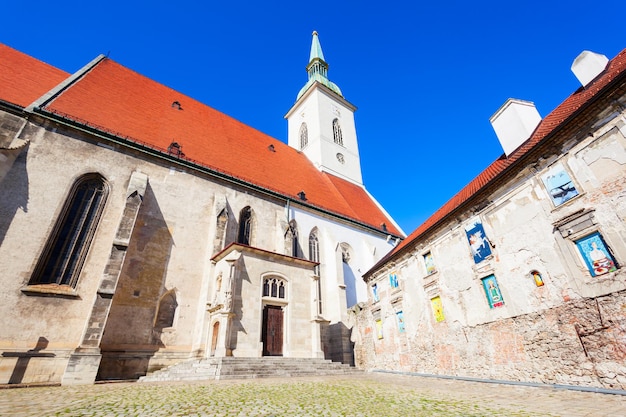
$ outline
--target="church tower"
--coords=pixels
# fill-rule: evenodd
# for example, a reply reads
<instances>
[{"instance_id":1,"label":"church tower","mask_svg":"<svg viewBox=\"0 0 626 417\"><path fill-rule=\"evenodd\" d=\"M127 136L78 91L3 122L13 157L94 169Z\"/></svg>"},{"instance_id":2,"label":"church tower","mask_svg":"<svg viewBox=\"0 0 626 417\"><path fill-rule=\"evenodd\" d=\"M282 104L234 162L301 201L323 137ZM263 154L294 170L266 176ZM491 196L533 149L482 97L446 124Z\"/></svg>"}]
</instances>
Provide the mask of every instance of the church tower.
<instances>
[{"instance_id":1,"label":"church tower","mask_svg":"<svg viewBox=\"0 0 626 417\"><path fill-rule=\"evenodd\" d=\"M328 66L324 58L317 32L314 31L311 48L309 64L306 68L308 73L308 81L299 92L295 103L285 117L288 121L288 145L304 153L319 169L358 184L362 184L362 177L354 117L355 106L348 102L343 96L339 87L327 78Z\"/></svg>"}]
</instances>

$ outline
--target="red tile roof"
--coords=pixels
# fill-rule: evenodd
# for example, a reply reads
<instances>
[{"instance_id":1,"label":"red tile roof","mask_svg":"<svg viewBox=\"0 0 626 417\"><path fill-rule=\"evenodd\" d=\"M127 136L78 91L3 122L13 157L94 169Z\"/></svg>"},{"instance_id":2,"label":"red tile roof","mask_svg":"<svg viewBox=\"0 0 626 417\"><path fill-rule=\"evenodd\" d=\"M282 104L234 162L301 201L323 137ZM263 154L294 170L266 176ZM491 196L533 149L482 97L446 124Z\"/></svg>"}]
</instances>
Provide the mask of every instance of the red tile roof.
<instances>
[{"instance_id":1,"label":"red tile roof","mask_svg":"<svg viewBox=\"0 0 626 417\"><path fill-rule=\"evenodd\" d=\"M300 190L306 193L306 203L360 222L380 230L382 223L386 223L389 233L401 235L392 222L376 205L362 187L320 171L303 154L283 143L187 96L147 78L109 59L104 59L90 71L43 108L47 111L167 153L168 147L174 142L179 143L187 160L297 200ZM172 106L177 101L181 107Z\"/></svg>"},{"instance_id":2,"label":"red tile roof","mask_svg":"<svg viewBox=\"0 0 626 417\"><path fill-rule=\"evenodd\" d=\"M589 102L604 88L619 75L626 71L626 48L608 63L604 72L585 88L581 87L542 120L529 139L525 142L508 157L502 155L490 165L459 192L447 202L394 249L369 270L367 275L405 249L411 246L433 228L487 186L493 184L504 172L509 167L529 153L529 151L542 142L547 136L566 123L582 107Z\"/></svg>"},{"instance_id":3,"label":"red tile roof","mask_svg":"<svg viewBox=\"0 0 626 417\"><path fill-rule=\"evenodd\" d=\"M69 74L63 71L16 50L10 47L0 43L0 100L22 107L26 107L50 90L69 76Z\"/></svg>"}]
</instances>

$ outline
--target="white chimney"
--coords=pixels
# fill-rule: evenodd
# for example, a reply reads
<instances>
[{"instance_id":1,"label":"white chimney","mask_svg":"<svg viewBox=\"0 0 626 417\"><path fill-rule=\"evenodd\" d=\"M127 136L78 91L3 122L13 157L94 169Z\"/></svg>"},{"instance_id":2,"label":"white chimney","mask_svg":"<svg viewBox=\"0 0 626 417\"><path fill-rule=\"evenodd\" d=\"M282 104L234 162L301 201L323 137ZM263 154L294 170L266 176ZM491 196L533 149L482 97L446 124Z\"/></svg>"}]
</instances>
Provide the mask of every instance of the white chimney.
<instances>
[{"instance_id":1,"label":"white chimney","mask_svg":"<svg viewBox=\"0 0 626 417\"><path fill-rule=\"evenodd\" d=\"M495 132L507 157L528 139L540 122L541 118L533 102L509 98L489 119Z\"/></svg>"},{"instance_id":2,"label":"white chimney","mask_svg":"<svg viewBox=\"0 0 626 417\"><path fill-rule=\"evenodd\" d=\"M585 86L599 75L606 67L609 60L605 55L600 54L589 51L583 51L574 61L571 67L572 71L582 85Z\"/></svg>"}]
</instances>

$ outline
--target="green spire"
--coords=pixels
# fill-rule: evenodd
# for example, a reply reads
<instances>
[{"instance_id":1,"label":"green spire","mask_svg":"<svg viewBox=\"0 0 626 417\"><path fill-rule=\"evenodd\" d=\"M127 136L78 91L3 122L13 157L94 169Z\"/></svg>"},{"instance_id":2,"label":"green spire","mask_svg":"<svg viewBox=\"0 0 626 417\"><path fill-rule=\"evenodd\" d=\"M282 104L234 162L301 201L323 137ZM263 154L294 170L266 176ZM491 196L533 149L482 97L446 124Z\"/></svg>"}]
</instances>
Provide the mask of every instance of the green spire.
<instances>
[{"instance_id":1,"label":"green spire","mask_svg":"<svg viewBox=\"0 0 626 417\"><path fill-rule=\"evenodd\" d=\"M318 35L317 31L313 31L312 35L313 35L312 43L311 47L310 58L309 62L312 62L315 58L325 61L320 42L319 41Z\"/></svg>"},{"instance_id":2,"label":"green spire","mask_svg":"<svg viewBox=\"0 0 626 417\"><path fill-rule=\"evenodd\" d=\"M301 97L315 82L319 82L340 96L343 97L343 96L338 86L329 80L327 76L328 69L328 65L325 61L317 31L313 31L312 35L313 37L311 47L309 64L307 65L308 81L298 94L297 99Z\"/></svg>"}]
</instances>

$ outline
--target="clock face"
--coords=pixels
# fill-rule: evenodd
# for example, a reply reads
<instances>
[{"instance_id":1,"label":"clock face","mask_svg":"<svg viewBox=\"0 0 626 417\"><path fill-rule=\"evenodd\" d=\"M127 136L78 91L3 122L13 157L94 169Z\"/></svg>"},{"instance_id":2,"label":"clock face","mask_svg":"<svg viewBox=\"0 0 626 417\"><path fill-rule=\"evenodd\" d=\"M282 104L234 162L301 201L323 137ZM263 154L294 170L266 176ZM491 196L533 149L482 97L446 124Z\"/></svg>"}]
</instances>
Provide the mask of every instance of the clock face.
<instances>
[{"instance_id":1,"label":"clock face","mask_svg":"<svg viewBox=\"0 0 626 417\"><path fill-rule=\"evenodd\" d=\"M337 160L342 164L346 163L345 162L344 155L340 153L337 153L336 156Z\"/></svg>"}]
</instances>

